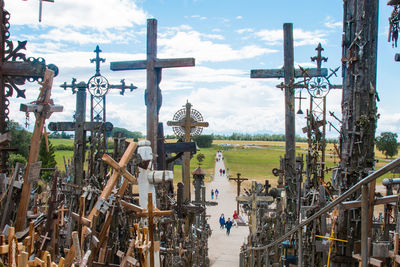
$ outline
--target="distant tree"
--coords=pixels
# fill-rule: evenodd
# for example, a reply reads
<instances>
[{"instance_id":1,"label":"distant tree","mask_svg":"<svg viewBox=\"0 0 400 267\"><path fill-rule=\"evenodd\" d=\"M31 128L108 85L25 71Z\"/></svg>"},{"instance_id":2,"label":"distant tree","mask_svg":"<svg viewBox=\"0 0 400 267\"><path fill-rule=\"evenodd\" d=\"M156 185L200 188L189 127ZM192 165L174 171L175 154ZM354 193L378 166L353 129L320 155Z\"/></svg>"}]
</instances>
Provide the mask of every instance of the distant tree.
<instances>
[{"instance_id":1,"label":"distant tree","mask_svg":"<svg viewBox=\"0 0 400 267\"><path fill-rule=\"evenodd\" d=\"M204 148L211 147L213 139L213 136L211 135L201 135L193 138L195 142L196 142L199 147Z\"/></svg>"},{"instance_id":2,"label":"distant tree","mask_svg":"<svg viewBox=\"0 0 400 267\"><path fill-rule=\"evenodd\" d=\"M205 155L201 153L198 153L196 157L199 165L201 165L205 158Z\"/></svg>"},{"instance_id":3,"label":"distant tree","mask_svg":"<svg viewBox=\"0 0 400 267\"><path fill-rule=\"evenodd\" d=\"M133 132L128 130L124 128L117 127L113 127L113 128L111 132L111 136L114 137L117 132L122 132L126 138L138 139L143 137L142 133L138 131L133 131Z\"/></svg>"},{"instance_id":4,"label":"distant tree","mask_svg":"<svg viewBox=\"0 0 400 267\"><path fill-rule=\"evenodd\" d=\"M11 134L12 141L10 142L10 146L14 148L17 148L17 151L13 152L15 154L19 154L23 156L26 160L28 158L30 143L31 143L32 133L29 132L16 122L12 121L8 122L8 130Z\"/></svg>"},{"instance_id":5,"label":"distant tree","mask_svg":"<svg viewBox=\"0 0 400 267\"><path fill-rule=\"evenodd\" d=\"M50 141L48 141L49 148L49 152L46 151L46 144L44 136L42 136L42 137L39 150L39 157L38 161L42 161L42 168L55 168L56 166L55 153L55 149L53 145L52 145ZM50 179L51 175L54 171L43 171L41 174L41 178L46 181L48 182Z\"/></svg>"},{"instance_id":6,"label":"distant tree","mask_svg":"<svg viewBox=\"0 0 400 267\"><path fill-rule=\"evenodd\" d=\"M376 138L376 145L377 149L383 153L386 157L386 158L391 157L392 157L398 154L398 144L397 139L398 135L396 133L388 132L382 132L381 135Z\"/></svg>"}]
</instances>

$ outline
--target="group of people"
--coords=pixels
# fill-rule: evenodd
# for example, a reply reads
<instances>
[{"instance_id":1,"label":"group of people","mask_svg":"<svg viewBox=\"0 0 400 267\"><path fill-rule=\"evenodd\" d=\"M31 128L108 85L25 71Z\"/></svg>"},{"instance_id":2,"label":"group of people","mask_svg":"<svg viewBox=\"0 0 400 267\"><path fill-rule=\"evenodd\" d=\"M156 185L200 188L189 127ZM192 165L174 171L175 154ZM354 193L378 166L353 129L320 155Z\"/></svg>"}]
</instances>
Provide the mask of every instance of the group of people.
<instances>
[{"instance_id":1,"label":"group of people","mask_svg":"<svg viewBox=\"0 0 400 267\"><path fill-rule=\"evenodd\" d=\"M211 198L213 201L214 197L215 194L215 198L218 199L219 192L218 189L215 189L215 192L212 188L211 191Z\"/></svg>"},{"instance_id":2,"label":"group of people","mask_svg":"<svg viewBox=\"0 0 400 267\"><path fill-rule=\"evenodd\" d=\"M219 171L221 176L224 175L225 175L225 169L222 169L222 167Z\"/></svg>"},{"instance_id":3,"label":"group of people","mask_svg":"<svg viewBox=\"0 0 400 267\"><path fill-rule=\"evenodd\" d=\"M222 229L226 228L226 233L229 237L230 234L230 231L233 225L234 225L237 227L238 227L238 223L239 217L236 210L235 210L233 214L233 220L231 221L229 217L227 218L229 219L225 220L225 217L223 213L221 215L219 219L220 227Z\"/></svg>"}]
</instances>

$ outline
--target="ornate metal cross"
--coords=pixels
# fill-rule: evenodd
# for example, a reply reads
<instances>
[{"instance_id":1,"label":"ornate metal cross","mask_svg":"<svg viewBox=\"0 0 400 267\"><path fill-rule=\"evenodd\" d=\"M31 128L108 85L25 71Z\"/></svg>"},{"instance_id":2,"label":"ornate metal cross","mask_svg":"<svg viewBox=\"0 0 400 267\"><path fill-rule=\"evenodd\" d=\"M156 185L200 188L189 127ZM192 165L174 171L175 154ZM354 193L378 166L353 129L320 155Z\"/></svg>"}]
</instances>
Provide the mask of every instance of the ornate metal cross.
<instances>
[{"instance_id":1,"label":"ornate metal cross","mask_svg":"<svg viewBox=\"0 0 400 267\"><path fill-rule=\"evenodd\" d=\"M25 91L17 86L25 84L26 80L32 82L42 80L46 69L45 59L41 58L26 57L26 55L20 51L25 49L27 41L18 42L18 44L15 48L13 42L9 40L10 36L9 28L10 30L10 13L4 9L4 0L0 0L0 14L1 18L0 37L1 38L0 43L0 134L4 133L7 129L7 125L9 112L9 102L8 98L12 96L15 90L17 97L25 98ZM6 149L0 148L0 172L6 172L7 168L6 164L8 156L7 155ZM58 68L54 65L47 66L54 71L55 77L58 73Z\"/></svg>"}]
</instances>

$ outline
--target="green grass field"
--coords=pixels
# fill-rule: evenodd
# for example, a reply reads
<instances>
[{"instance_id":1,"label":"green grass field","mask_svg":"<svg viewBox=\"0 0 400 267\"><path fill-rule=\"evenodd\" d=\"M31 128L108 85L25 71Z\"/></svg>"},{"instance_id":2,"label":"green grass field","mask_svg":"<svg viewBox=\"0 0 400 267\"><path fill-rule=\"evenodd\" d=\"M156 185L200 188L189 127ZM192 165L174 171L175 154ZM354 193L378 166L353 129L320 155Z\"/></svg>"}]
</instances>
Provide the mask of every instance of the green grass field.
<instances>
[{"instance_id":1,"label":"green grass field","mask_svg":"<svg viewBox=\"0 0 400 267\"><path fill-rule=\"evenodd\" d=\"M280 157L283 157L285 151L283 142L251 141L237 141L215 140L211 148L202 148L197 153L201 153L205 155L205 159L200 166L207 172L206 181L209 181L210 175L214 176L215 154L218 149L225 150L224 155L226 166L229 170L229 174L236 177L236 173L241 173L243 177L259 180L269 179L273 184L277 182L277 177L273 176L272 169L279 168ZM63 156L68 160L73 158L73 151L55 151L57 166L61 171L65 171ZM327 144L327 150L326 163L327 167L332 167L336 165L337 158L332 157L333 151L333 144ZM61 144L73 146L73 139L51 139L50 142L55 146ZM221 147L220 144L254 144L262 146L262 148L248 147ZM297 143L297 155L304 155L305 160L307 143ZM181 166L175 166L174 173L174 181L178 182L182 180L182 175ZM199 166L197 159L197 154L195 154L191 160L191 172ZM389 162L381 159L376 165L377 170ZM390 172L377 180L378 182L387 177L394 177ZM375 151L377 158L384 158L381 152ZM332 173L327 173L325 177L328 181Z\"/></svg>"}]
</instances>

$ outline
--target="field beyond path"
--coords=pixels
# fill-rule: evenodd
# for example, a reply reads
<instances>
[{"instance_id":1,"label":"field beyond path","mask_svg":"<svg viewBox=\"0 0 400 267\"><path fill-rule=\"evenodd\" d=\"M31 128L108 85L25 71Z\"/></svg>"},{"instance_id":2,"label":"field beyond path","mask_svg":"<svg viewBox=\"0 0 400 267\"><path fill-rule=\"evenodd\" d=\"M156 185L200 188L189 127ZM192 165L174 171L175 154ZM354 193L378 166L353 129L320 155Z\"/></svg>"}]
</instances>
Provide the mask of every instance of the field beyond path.
<instances>
[{"instance_id":1,"label":"field beyond path","mask_svg":"<svg viewBox=\"0 0 400 267\"><path fill-rule=\"evenodd\" d=\"M226 235L226 229L220 229L219 220L221 213L224 213L226 221L229 217L232 220L233 213L236 208L236 187L228 181L226 174L220 175L219 169L225 169L224 163L221 155L221 160L215 163L214 180L206 185L207 190L206 197L208 201L211 201L211 189L218 189L219 193L218 199L212 200L218 202L218 206L207 206L207 214L211 216L208 219L212 232L211 236L208 243L209 249L209 255L211 266L239 266L239 254L241 245L244 243L249 233L248 227L246 226L232 227L231 232L229 236Z\"/></svg>"}]
</instances>

